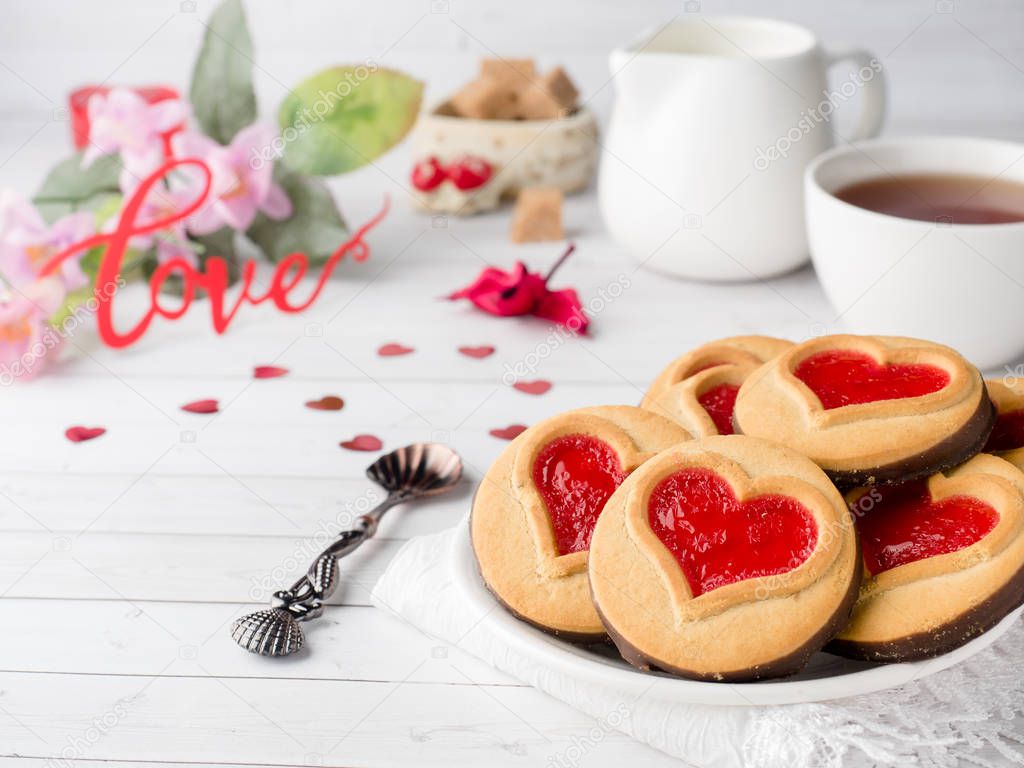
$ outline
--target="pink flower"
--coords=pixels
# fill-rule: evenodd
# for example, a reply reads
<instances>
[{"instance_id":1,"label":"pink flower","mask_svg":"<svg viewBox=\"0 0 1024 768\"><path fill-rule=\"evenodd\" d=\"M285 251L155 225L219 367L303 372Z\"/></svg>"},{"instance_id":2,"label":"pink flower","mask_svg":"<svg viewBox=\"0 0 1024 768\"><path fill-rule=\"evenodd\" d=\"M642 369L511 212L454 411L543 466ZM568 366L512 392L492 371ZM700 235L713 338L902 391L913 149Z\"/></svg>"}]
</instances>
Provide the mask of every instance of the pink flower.
<instances>
[{"instance_id":1,"label":"pink flower","mask_svg":"<svg viewBox=\"0 0 1024 768\"><path fill-rule=\"evenodd\" d=\"M154 233L132 237L128 244L134 249L145 250L156 244L157 260L162 263L173 258L182 258L195 267L197 262L196 256L189 243L186 232L185 222L180 220ZM139 225L145 225L169 218L192 203L201 191L196 187L170 189L158 184L150 189L139 210L137 221ZM120 217L113 217L105 227L105 231L111 232L116 229Z\"/></svg>"},{"instance_id":2,"label":"pink flower","mask_svg":"<svg viewBox=\"0 0 1024 768\"><path fill-rule=\"evenodd\" d=\"M175 157L200 159L206 162L212 174L211 193L207 203L188 220L188 229L195 234L202 235L211 233L226 225L238 231L245 231L250 227L258 212L262 212L272 219L281 220L291 216L292 206L282 188L272 181L273 164L268 162L253 162L251 158L260 157L276 136L275 130L265 124L255 123L238 132L230 144L225 147L198 133L180 133L171 138Z\"/></svg>"},{"instance_id":3,"label":"pink flower","mask_svg":"<svg viewBox=\"0 0 1024 768\"><path fill-rule=\"evenodd\" d=\"M49 258L74 243L95 233L95 221L92 213L71 213L48 226L35 208L15 194L6 191L0 195L0 275L11 287L20 288L35 281L39 271ZM89 281L80 267L80 256L62 261L60 276L66 290L73 291L85 286Z\"/></svg>"},{"instance_id":4,"label":"pink flower","mask_svg":"<svg viewBox=\"0 0 1024 768\"><path fill-rule=\"evenodd\" d=\"M106 94L96 93L89 100L87 109L90 128L89 144L84 153L83 165L87 167L100 156L121 153L125 171L122 175L122 184L136 177L144 178L164 160L164 136L184 122L190 114L189 104L177 99L168 99L151 105L135 92L122 88L114 88Z\"/></svg>"},{"instance_id":5,"label":"pink flower","mask_svg":"<svg viewBox=\"0 0 1024 768\"><path fill-rule=\"evenodd\" d=\"M59 309L65 298L65 293L60 281L54 278L44 278L17 290L10 290L0 296L0 384L5 384L13 380L28 380L37 375L56 354L62 344L63 338L48 324L48 319Z\"/></svg>"}]
</instances>

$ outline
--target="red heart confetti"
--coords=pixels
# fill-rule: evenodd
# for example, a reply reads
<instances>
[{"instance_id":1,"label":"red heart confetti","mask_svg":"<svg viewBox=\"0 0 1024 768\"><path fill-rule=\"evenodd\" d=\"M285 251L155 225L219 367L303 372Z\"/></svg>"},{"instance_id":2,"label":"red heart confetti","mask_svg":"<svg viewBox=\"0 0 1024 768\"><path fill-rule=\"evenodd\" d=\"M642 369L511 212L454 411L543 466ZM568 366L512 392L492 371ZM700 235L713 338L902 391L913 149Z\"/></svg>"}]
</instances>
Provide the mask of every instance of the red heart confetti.
<instances>
[{"instance_id":1,"label":"red heart confetti","mask_svg":"<svg viewBox=\"0 0 1024 768\"><path fill-rule=\"evenodd\" d=\"M523 381L514 383L513 387L517 390L524 393L532 395L541 395L546 393L553 387L550 381L540 379L535 381Z\"/></svg>"},{"instance_id":2,"label":"red heart confetti","mask_svg":"<svg viewBox=\"0 0 1024 768\"><path fill-rule=\"evenodd\" d=\"M491 355L496 351L495 347L488 345L482 345L480 346L462 346L458 347L458 351L465 356L477 359L485 358Z\"/></svg>"},{"instance_id":3,"label":"red heart confetti","mask_svg":"<svg viewBox=\"0 0 1024 768\"><path fill-rule=\"evenodd\" d=\"M219 412L219 402L215 399L202 399L185 404L181 406L181 410L192 413L201 414L211 414Z\"/></svg>"},{"instance_id":4,"label":"red heart confetti","mask_svg":"<svg viewBox=\"0 0 1024 768\"><path fill-rule=\"evenodd\" d=\"M65 432L66 438L72 442L77 443L94 439L104 434L107 430L102 427L86 427L77 425L68 428Z\"/></svg>"},{"instance_id":5,"label":"red heart confetti","mask_svg":"<svg viewBox=\"0 0 1024 768\"><path fill-rule=\"evenodd\" d=\"M340 447L356 451L376 451L381 449L383 445L382 441L375 436L367 434L360 434L349 440L343 441L339 443Z\"/></svg>"},{"instance_id":6,"label":"red heart confetti","mask_svg":"<svg viewBox=\"0 0 1024 768\"><path fill-rule=\"evenodd\" d=\"M267 366L254 366L253 375L255 379L265 379L281 377L286 375L289 373L289 369L282 367L265 365Z\"/></svg>"},{"instance_id":7,"label":"red heart confetti","mask_svg":"<svg viewBox=\"0 0 1024 768\"><path fill-rule=\"evenodd\" d=\"M415 351L414 348L405 346L399 343L387 343L377 349L378 355L385 357L406 355Z\"/></svg>"},{"instance_id":8,"label":"red heart confetti","mask_svg":"<svg viewBox=\"0 0 1024 768\"><path fill-rule=\"evenodd\" d=\"M334 395L328 395L316 400L310 400L305 403L306 407L314 410L327 411L338 411L342 409L344 405L343 399Z\"/></svg>"},{"instance_id":9,"label":"red heart confetti","mask_svg":"<svg viewBox=\"0 0 1024 768\"><path fill-rule=\"evenodd\" d=\"M506 427L493 429L489 430L489 434L496 438L510 441L514 439L527 429L527 426L520 424L512 424Z\"/></svg>"}]
</instances>

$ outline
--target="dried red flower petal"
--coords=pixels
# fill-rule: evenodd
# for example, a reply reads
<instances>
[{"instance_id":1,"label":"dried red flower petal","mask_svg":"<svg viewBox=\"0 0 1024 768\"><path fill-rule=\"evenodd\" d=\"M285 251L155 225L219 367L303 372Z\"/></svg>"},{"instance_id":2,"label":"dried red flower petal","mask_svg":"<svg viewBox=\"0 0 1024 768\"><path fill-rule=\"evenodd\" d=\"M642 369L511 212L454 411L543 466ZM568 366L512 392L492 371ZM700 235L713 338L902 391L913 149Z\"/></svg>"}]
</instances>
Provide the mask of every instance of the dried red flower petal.
<instances>
[{"instance_id":1,"label":"dried red flower petal","mask_svg":"<svg viewBox=\"0 0 1024 768\"><path fill-rule=\"evenodd\" d=\"M399 343L387 343L378 348L378 355L385 357L394 356L399 356L409 354L415 351L414 348L405 346Z\"/></svg>"},{"instance_id":2,"label":"dried red flower petal","mask_svg":"<svg viewBox=\"0 0 1024 768\"><path fill-rule=\"evenodd\" d=\"M338 411L342 409L344 405L344 401L339 396L329 395L316 400L307 401L305 404L306 407L314 410L329 411Z\"/></svg>"},{"instance_id":3,"label":"dried red flower petal","mask_svg":"<svg viewBox=\"0 0 1024 768\"><path fill-rule=\"evenodd\" d=\"M360 451L376 451L381 449L383 445L382 441L375 436L367 434L360 434L349 440L340 442L340 446L349 450Z\"/></svg>"},{"instance_id":4,"label":"dried red flower petal","mask_svg":"<svg viewBox=\"0 0 1024 768\"><path fill-rule=\"evenodd\" d=\"M283 367L269 366L258 366L254 367L253 375L255 379L264 379L281 377L286 375L289 373L289 369Z\"/></svg>"},{"instance_id":5,"label":"dried red flower petal","mask_svg":"<svg viewBox=\"0 0 1024 768\"><path fill-rule=\"evenodd\" d=\"M72 442L77 443L94 439L104 434L107 430L102 427L86 427L77 425L68 428L65 432L66 438Z\"/></svg>"},{"instance_id":6,"label":"dried red flower petal","mask_svg":"<svg viewBox=\"0 0 1024 768\"><path fill-rule=\"evenodd\" d=\"M458 351L465 356L477 359L485 358L491 355L496 351L495 347L488 345L482 345L480 346L462 346L458 347Z\"/></svg>"},{"instance_id":7,"label":"dried red flower petal","mask_svg":"<svg viewBox=\"0 0 1024 768\"><path fill-rule=\"evenodd\" d=\"M517 391L532 395L542 395L549 391L553 386L551 382L546 380L537 380L535 381L524 381L516 382L512 385Z\"/></svg>"},{"instance_id":8,"label":"dried red flower petal","mask_svg":"<svg viewBox=\"0 0 1024 768\"><path fill-rule=\"evenodd\" d=\"M519 424L512 424L506 427L493 429L489 430L489 434L494 437L505 440L513 440L526 430L527 426Z\"/></svg>"},{"instance_id":9,"label":"dried red flower petal","mask_svg":"<svg viewBox=\"0 0 1024 768\"><path fill-rule=\"evenodd\" d=\"M494 267L485 268L473 283L449 295L448 300L467 299L483 311L496 316L517 316L531 314L557 323L575 332L586 334L589 322L575 289L570 288L552 291L546 287L556 269L573 253L575 246L571 244L545 277L529 272L523 262L517 262L509 273Z\"/></svg>"},{"instance_id":10,"label":"dried red flower petal","mask_svg":"<svg viewBox=\"0 0 1024 768\"><path fill-rule=\"evenodd\" d=\"M202 399L185 404L181 406L181 410L192 413L201 414L211 414L219 412L219 402L215 399Z\"/></svg>"}]
</instances>

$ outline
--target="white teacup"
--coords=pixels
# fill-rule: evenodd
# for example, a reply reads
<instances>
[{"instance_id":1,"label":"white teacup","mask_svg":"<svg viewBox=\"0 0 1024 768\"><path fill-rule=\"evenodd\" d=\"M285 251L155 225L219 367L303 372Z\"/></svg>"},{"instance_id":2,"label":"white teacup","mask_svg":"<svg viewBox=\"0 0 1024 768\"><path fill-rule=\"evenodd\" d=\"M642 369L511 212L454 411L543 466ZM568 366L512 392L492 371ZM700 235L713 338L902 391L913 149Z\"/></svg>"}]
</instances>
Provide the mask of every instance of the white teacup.
<instances>
[{"instance_id":1,"label":"white teacup","mask_svg":"<svg viewBox=\"0 0 1024 768\"><path fill-rule=\"evenodd\" d=\"M599 193L602 214L609 231L642 265L676 276L709 280L752 280L790 271L808 261L802 200L802 176L808 162L834 144L830 117L861 92L862 118L851 139L875 136L882 122L885 99L880 64L866 51L855 48L824 50L812 32L798 25L767 19L713 16L674 21L611 53L610 65L617 94L600 168ZM826 70L840 62L850 63L850 73L830 90Z\"/></svg>"},{"instance_id":2,"label":"white teacup","mask_svg":"<svg viewBox=\"0 0 1024 768\"><path fill-rule=\"evenodd\" d=\"M1024 145L987 139L946 137L917 137L874 140L831 150L814 161L805 173L805 197L809 242L815 270L842 323L853 332L920 337L951 345L984 370L1017 361L1024 350L1024 222L996 224L951 224L947 221L927 222L873 212L838 199L833 193L850 184L880 177L914 174L946 174L980 176L1024 183Z\"/></svg>"}]
</instances>

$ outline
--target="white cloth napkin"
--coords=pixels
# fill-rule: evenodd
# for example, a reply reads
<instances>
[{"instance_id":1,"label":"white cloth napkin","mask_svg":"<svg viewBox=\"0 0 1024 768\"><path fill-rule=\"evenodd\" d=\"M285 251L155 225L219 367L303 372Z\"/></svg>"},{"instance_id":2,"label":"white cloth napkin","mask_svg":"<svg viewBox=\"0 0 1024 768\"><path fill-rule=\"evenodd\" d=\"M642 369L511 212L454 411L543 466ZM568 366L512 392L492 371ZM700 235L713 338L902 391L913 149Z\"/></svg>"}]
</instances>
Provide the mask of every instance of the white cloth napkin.
<instances>
[{"instance_id":1,"label":"white cloth napkin","mask_svg":"<svg viewBox=\"0 0 1024 768\"><path fill-rule=\"evenodd\" d=\"M629 703L624 713L621 693L581 682L554 667L544 667L501 643L489 629L487 619L466 603L450 574L456 529L411 539L397 554L374 588L374 603L414 625L427 634L458 647L502 671L598 719L600 727L614 728L699 768L742 765L757 768L838 768L851 765L918 766L925 768L949 768L960 765L993 767L1024 763L1024 703L1024 629L1019 622L992 646L965 662L895 689L824 703L763 707L729 707L667 706L640 699Z\"/></svg>"}]
</instances>

